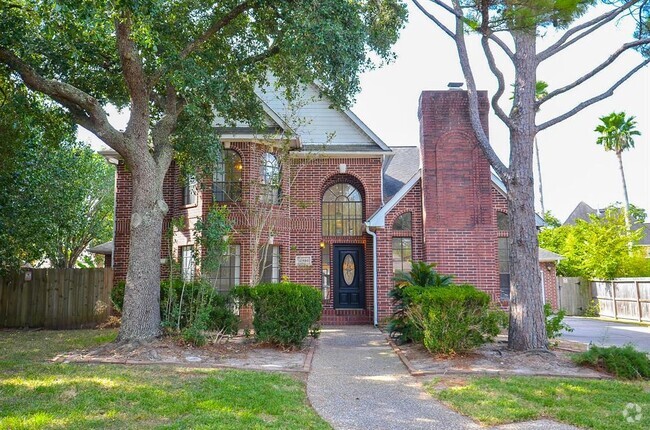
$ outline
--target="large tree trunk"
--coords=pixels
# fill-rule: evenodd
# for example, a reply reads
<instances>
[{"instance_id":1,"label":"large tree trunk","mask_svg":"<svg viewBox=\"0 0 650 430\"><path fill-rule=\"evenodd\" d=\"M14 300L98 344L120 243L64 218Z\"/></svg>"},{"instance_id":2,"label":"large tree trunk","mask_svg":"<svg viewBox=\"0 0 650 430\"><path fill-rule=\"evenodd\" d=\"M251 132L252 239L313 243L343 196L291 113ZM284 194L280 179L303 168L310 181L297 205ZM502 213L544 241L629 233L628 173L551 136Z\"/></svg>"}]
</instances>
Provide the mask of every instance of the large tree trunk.
<instances>
[{"instance_id":1,"label":"large tree trunk","mask_svg":"<svg viewBox=\"0 0 650 430\"><path fill-rule=\"evenodd\" d=\"M621 175L622 183L624 194L625 204L624 211L625 220L627 231L630 231L631 227L630 212L630 207L624 171L622 160L622 151L615 152L619 163L619 167Z\"/></svg>"},{"instance_id":2,"label":"large tree trunk","mask_svg":"<svg viewBox=\"0 0 650 430\"><path fill-rule=\"evenodd\" d=\"M163 199L163 182L166 169L159 169L151 157L149 161L141 160L131 166L133 196L130 232L129 262L127 272L123 315L119 338L123 341L150 339L160 335L160 269L162 226L163 220L168 208Z\"/></svg>"},{"instance_id":3,"label":"large tree trunk","mask_svg":"<svg viewBox=\"0 0 650 430\"><path fill-rule=\"evenodd\" d=\"M533 151L536 131L534 110L536 75L535 46L535 33L528 31L513 31L516 49L515 103L511 115L514 125L510 131L511 148L510 161L510 176L505 180L508 193L510 264L510 306L509 347L515 350L543 349L547 347L547 342L543 308L543 301L538 259L538 244L534 205Z\"/></svg>"}]
</instances>

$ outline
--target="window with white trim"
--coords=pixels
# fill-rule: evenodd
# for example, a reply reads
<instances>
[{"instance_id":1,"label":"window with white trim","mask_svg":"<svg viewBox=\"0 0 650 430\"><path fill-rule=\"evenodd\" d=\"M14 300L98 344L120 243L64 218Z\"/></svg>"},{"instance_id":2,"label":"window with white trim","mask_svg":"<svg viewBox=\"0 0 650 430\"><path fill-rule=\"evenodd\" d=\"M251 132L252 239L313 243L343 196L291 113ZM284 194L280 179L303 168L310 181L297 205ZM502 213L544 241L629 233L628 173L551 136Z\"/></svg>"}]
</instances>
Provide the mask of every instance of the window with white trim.
<instances>
[{"instance_id":1,"label":"window with white trim","mask_svg":"<svg viewBox=\"0 0 650 430\"><path fill-rule=\"evenodd\" d=\"M194 247L191 245L187 246L183 246L179 248L180 252L181 266L181 279L185 282L189 282L193 281L195 276L196 270L196 265L194 255Z\"/></svg>"},{"instance_id":2,"label":"window with white trim","mask_svg":"<svg viewBox=\"0 0 650 430\"><path fill-rule=\"evenodd\" d=\"M184 206L193 205L197 203L198 188L198 184L196 178L189 174L186 178L182 193L183 203Z\"/></svg>"},{"instance_id":3,"label":"window with white trim","mask_svg":"<svg viewBox=\"0 0 650 430\"><path fill-rule=\"evenodd\" d=\"M268 245L266 248L265 254L260 257L260 275L261 273L260 281L263 283L276 283L280 281L280 247L276 245ZM262 252L264 252L263 248Z\"/></svg>"},{"instance_id":4,"label":"window with white trim","mask_svg":"<svg viewBox=\"0 0 650 430\"><path fill-rule=\"evenodd\" d=\"M397 273L399 271L406 272L410 272L412 265L412 239L409 237L394 237L392 240L392 251L393 269L393 273Z\"/></svg>"}]
</instances>

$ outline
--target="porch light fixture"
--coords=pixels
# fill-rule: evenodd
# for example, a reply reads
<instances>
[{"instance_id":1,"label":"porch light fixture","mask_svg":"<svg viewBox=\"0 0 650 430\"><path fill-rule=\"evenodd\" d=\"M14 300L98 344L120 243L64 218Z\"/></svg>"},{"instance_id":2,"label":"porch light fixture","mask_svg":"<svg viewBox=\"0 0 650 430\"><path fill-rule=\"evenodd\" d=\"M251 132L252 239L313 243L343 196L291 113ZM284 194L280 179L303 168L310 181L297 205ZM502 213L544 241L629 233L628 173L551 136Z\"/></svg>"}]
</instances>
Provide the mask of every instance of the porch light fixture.
<instances>
[{"instance_id":1,"label":"porch light fixture","mask_svg":"<svg viewBox=\"0 0 650 430\"><path fill-rule=\"evenodd\" d=\"M273 245L274 243L274 236L272 233L270 236L269 234L268 243L269 245Z\"/></svg>"},{"instance_id":2,"label":"porch light fixture","mask_svg":"<svg viewBox=\"0 0 650 430\"><path fill-rule=\"evenodd\" d=\"M320 248L325 248L325 243L324 242L320 242Z\"/></svg>"}]
</instances>

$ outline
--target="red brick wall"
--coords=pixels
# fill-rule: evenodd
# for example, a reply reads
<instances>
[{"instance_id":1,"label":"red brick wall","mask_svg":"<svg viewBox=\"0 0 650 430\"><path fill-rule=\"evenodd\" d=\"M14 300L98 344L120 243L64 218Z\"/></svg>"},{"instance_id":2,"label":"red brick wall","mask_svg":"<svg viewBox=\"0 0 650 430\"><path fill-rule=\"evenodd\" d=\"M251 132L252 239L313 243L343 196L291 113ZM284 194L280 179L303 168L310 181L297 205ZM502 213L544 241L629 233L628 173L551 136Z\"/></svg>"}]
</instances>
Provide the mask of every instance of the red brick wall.
<instances>
[{"instance_id":1,"label":"red brick wall","mask_svg":"<svg viewBox=\"0 0 650 430\"><path fill-rule=\"evenodd\" d=\"M491 177L489 164L479 147L469 120L467 93L463 91L424 91L420 98L419 116L420 120L420 146L423 169L422 197L424 230L424 261L437 263L440 272L455 275L457 282L470 283L487 292L496 301L499 297L496 223L492 197ZM487 121L488 108L487 93L479 92L480 111L484 129L488 130Z\"/></svg>"},{"instance_id":2,"label":"red brick wall","mask_svg":"<svg viewBox=\"0 0 650 430\"><path fill-rule=\"evenodd\" d=\"M387 296L393 286L392 237L412 237L412 253L413 261L420 261L424 259L423 230L422 208L421 204L422 194L421 184L419 180L415 185L387 215L385 222L386 227L377 231L378 248L377 252L378 266L378 319L381 325L392 315L393 309L392 299ZM412 231L393 231L393 223L398 217L407 212L412 212Z\"/></svg>"}]
</instances>

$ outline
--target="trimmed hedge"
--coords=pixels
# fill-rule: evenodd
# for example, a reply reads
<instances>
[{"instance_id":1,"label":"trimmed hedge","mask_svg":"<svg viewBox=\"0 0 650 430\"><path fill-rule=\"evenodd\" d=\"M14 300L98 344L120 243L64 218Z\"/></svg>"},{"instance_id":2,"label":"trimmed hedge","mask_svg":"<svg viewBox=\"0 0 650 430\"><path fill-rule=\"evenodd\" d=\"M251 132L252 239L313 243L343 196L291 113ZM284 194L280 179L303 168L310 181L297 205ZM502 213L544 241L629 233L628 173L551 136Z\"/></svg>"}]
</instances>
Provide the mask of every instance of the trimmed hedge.
<instances>
[{"instance_id":1,"label":"trimmed hedge","mask_svg":"<svg viewBox=\"0 0 650 430\"><path fill-rule=\"evenodd\" d=\"M421 341L428 350L433 353L452 354L477 347L492 340L507 323L507 316L503 311L490 308L490 296L470 285L456 285L436 288L408 287L403 291L410 304L406 314L417 330L415 341Z\"/></svg>"},{"instance_id":2,"label":"trimmed hedge","mask_svg":"<svg viewBox=\"0 0 650 430\"><path fill-rule=\"evenodd\" d=\"M322 311L322 297L320 291L310 286L287 282L277 283L261 284L247 290L250 294L254 309L254 317L253 324L257 339L283 346L299 346L308 335L311 328L319 321ZM241 296L243 291L238 291Z\"/></svg>"}]
</instances>

